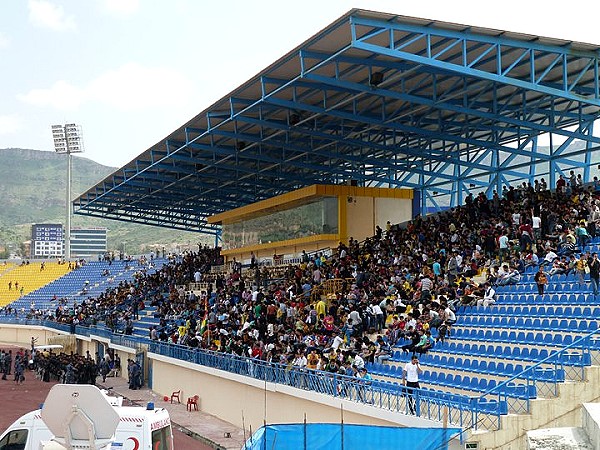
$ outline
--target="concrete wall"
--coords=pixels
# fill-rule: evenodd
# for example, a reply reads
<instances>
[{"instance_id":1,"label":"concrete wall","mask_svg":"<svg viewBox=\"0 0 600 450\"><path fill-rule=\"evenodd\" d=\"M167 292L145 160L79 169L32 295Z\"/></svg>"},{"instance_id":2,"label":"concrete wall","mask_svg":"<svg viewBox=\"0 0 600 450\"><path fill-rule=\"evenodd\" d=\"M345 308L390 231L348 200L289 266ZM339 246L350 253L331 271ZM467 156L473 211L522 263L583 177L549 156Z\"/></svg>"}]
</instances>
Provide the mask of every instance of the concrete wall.
<instances>
[{"instance_id":1,"label":"concrete wall","mask_svg":"<svg viewBox=\"0 0 600 450\"><path fill-rule=\"evenodd\" d=\"M412 215L412 199L387 198L367 197L347 197L346 213L347 233L347 238L352 237L360 241L375 234L375 228L378 224L384 231L386 228L386 224L388 220L393 224L405 222L411 219ZM344 197L339 199L344 202Z\"/></svg>"},{"instance_id":2,"label":"concrete wall","mask_svg":"<svg viewBox=\"0 0 600 450\"><path fill-rule=\"evenodd\" d=\"M586 382L567 382L559 384L559 395L555 398L531 400L531 414L508 415L502 417L501 430L474 435L468 441L479 441L481 450L487 449L518 450L527 448L526 431L542 428L569 427L581 427L582 415L581 408L583 403L600 401L600 392L598 388L600 384L600 366L591 366L586 369Z\"/></svg>"},{"instance_id":3,"label":"concrete wall","mask_svg":"<svg viewBox=\"0 0 600 450\"><path fill-rule=\"evenodd\" d=\"M392 224L402 223L411 219L413 214L412 207L412 200L389 198L375 198L375 225L379 225L385 231L387 220Z\"/></svg>"},{"instance_id":4,"label":"concrete wall","mask_svg":"<svg viewBox=\"0 0 600 450\"><path fill-rule=\"evenodd\" d=\"M346 212L347 234L348 238L352 237L360 241L364 240L367 237L374 236L375 224L374 210L375 204L375 199L372 197L348 197L347 201ZM344 199L340 197L340 201L344 201Z\"/></svg>"},{"instance_id":5,"label":"concrete wall","mask_svg":"<svg viewBox=\"0 0 600 450\"><path fill-rule=\"evenodd\" d=\"M600 404L596 403L586 403L582 405L582 427L586 432L593 447L597 449L600 448L600 423L598 422L600 419Z\"/></svg>"},{"instance_id":6,"label":"concrete wall","mask_svg":"<svg viewBox=\"0 0 600 450\"><path fill-rule=\"evenodd\" d=\"M0 342L15 344L20 344L29 349L32 337L37 338L36 345L47 345L49 338L59 335L66 334L55 330L51 330L40 326L22 325L8 325L0 324Z\"/></svg>"}]
</instances>

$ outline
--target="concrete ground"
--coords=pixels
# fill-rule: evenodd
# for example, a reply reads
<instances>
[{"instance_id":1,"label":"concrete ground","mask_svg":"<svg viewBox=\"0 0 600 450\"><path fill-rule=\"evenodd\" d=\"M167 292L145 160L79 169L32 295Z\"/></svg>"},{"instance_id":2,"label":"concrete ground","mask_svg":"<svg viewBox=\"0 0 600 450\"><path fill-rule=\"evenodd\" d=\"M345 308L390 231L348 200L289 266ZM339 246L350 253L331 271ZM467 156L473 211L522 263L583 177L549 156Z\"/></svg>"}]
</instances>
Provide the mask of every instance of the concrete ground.
<instances>
[{"instance_id":1,"label":"concrete ground","mask_svg":"<svg viewBox=\"0 0 600 450\"><path fill-rule=\"evenodd\" d=\"M240 450L244 443L244 433L242 429L209 414L199 411L187 411L187 398L181 398L182 403L172 403L147 388L143 388L139 390L129 390L127 381L122 378L107 378L104 387L110 387L112 392L130 400L133 404L145 405L149 402L153 402L155 406L167 409L170 415L173 428L192 437L214 449ZM183 447L186 450L190 447Z\"/></svg>"},{"instance_id":2,"label":"concrete ground","mask_svg":"<svg viewBox=\"0 0 600 450\"><path fill-rule=\"evenodd\" d=\"M164 407L169 411L173 429L175 450L189 450L232 449L239 450L244 442L242 430L228 423L200 411L187 412L185 404L171 404L163 401L162 397L158 398L152 391L146 388L139 390L128 390L127 381L119 378L108 378L104 387L112 387L112 391L135 404L143 405L152 400L156 407ZM46 383L37 379L32 372L26 371L25 380L22 384L15 384L10 376L7 381L0 380L0 397L2 401L0 408L0 434L16 420L24 414L39 408L44 401L49 391L55 382ZM0 349L12 349L14 354L20 347L5 343L0 343ZM224 437L230 432L231 438Z\"/></svg>"}]
</instances>

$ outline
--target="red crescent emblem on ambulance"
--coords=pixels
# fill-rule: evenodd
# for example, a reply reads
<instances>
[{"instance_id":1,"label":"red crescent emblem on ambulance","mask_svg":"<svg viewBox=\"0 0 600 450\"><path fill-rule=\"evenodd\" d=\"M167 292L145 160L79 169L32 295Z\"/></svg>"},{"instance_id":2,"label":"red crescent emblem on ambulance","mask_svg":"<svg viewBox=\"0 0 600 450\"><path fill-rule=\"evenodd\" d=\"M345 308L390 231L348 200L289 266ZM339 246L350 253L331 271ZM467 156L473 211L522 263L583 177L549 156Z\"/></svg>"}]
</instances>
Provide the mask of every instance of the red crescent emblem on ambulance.
<instances>
[{"instance_id":1,"label":"red crescent emblem on ambulance","mask_svg":"<svg viewBox=\"0 0 600 450\"><path fill-rule=\"evenodd\" d=\"M133 437L129 437L128 440L132 440L134 444L134 448L131 450L139 450L139 442L137 438Z\"/></svg>"}]
</instances>

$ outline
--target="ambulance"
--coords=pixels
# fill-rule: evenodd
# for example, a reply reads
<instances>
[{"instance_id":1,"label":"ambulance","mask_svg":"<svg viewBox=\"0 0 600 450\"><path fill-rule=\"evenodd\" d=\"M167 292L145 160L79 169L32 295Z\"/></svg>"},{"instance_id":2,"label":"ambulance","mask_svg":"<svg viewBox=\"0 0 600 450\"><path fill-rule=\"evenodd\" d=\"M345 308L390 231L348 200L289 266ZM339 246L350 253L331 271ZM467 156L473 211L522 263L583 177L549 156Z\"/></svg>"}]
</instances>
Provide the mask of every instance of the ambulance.
<instances>
[{"instance_id":1,"label":"ambulance","mask_svg":"<svg viewBox=\"0 0 600 450\"><path fill-rule=\"evenodd\" d=\"M155 408L151 402L145 407L123 406L123 398L110 396L104 391L90 385L75 385L59 384L52 387L41 409L27 413L13 423L0 437L0 450L71 450L75 449L116 450L173 450L173 439L169 412L163 408Z\"/></svg>"}]
</instances>

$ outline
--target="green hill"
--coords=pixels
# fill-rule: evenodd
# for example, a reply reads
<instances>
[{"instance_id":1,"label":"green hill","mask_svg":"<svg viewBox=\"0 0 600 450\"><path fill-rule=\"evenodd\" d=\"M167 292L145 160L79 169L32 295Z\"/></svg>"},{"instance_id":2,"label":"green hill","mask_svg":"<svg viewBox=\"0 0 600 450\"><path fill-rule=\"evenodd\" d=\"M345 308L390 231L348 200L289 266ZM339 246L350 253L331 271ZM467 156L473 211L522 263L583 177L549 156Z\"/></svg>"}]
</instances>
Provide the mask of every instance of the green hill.
<instances>
[{"instance_id":1,"label":"green hill","mask_svg":"<svg viewBox=\"0 0 600 450\"><path fill-rule=\"evenodd\" d=\"M6 248L19 249L23 241L30 239L31 223L65 223L66 171L67 156L52 152L24 149L9 148L0 150L0 202L2 209L0 216L0 246ZM72 219L72 226L99 226L108 228L108 245L110 250L120 250L124 245L126 253L137 254L149 249L166 247L167 251L193 247L199 242L212 243L214 238L196 233L186 232L96 218L74 215ZM84 157L73 156L72 197L78 196L113 172L116 168L104 166Z\"/></svg>"}]
</instances>

